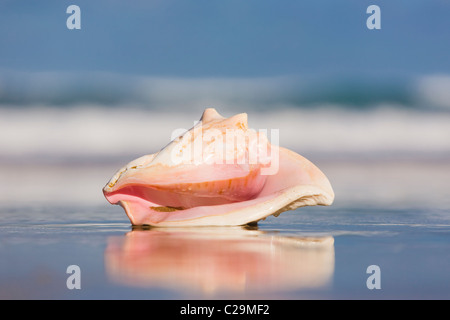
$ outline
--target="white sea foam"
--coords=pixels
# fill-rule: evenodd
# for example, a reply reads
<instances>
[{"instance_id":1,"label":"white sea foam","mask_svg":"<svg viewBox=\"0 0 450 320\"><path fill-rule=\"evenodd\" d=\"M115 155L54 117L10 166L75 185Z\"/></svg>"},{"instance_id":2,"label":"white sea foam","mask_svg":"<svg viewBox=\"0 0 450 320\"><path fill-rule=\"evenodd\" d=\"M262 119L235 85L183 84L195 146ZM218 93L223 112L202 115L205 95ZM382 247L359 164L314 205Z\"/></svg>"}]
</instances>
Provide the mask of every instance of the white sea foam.
<instances>
[{"instance_id":1,"label":"white sea foam","mask_svg":"<svg viewBox=\"0 0 450 320\"><path fill-rule=\"evenodd\" d=\"M278 129L280 145L293 149L302 154L368 158L400 155L405 156L450 156L450 75L428 75L406 81L400 80L389 83L367 79L361 82L317 79L309 81L295 77L241 78L204 78L192 79L102 74L4 73L0 75L0 160L9 159L27 161L62 159L124 159L155 152L166 145L176 129L190 129L199 118L206 107L214 107L225 116L247 111L249 118L249 126L256 130Z\"/></svg>"},{"instance_id":2,"label":"white sea foam","mask_svg":"<svg viewBox=\"0 0 450 320\"><path fill-rule=\"evenodd\" d=\"M0 159L17 159L23 161L32 161L50 159L101 159L126 158L156 152L168 143L174 130L191 128L198 121L205 106L199 106L196 111L147 110L142 108L124 107L109 108L84 105L70 108L35 107L31 108L0 108ZM401 155L434 155L441 156L450 154L450 114L437 112L428 113L386 106L363 111L336 108L329 106L313 109L301 109L282 106L262 112L251 106L242 106L239 111L248 113L250 127L256 130L265 129L279 129L279 137L280 145L293 149L302 154L374 157ZM216 106L218 111L225 116L231 116L237 110Z\"/></svg>"}]
</instances>

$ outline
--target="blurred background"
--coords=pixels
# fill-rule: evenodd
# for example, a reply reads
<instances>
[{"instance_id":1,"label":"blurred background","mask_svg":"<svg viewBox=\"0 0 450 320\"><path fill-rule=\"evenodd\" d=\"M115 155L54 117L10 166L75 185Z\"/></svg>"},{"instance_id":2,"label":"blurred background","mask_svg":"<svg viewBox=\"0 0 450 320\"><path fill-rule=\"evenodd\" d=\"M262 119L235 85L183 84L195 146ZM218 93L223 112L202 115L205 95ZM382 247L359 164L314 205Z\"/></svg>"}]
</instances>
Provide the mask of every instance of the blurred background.
<instances>
[{"instance_id":1,"label":"blurred background","mask_svg":"<svg viewBox=\"0 0 450 320\"><path fill-rule=\"evenodd\" d=\"M141 155L155 152L169 142L172 131L179 128L190 129L206 107L214 107L226 117L240 111L248 113L250 127L257 129L280 129L280 145L290 148L319 164L339 186L338 192L347 191L352 198L352 186L374 180L380 184L362 193L368 195L384 186L388 177L411 185L411 173L418 173L415 167L398 176L405 163L426 161L433 173L418 171L423 176L414 180L418 187L428 179L440 188L433 193L443 195L442 165L446 168L450 154L450 2L443 0L419 1L347 1L197 0L193 1L163 0L125 2L100 0L50 1L3 0L0 4L0 165L2 177L10 186L1 196L6 201L46 201L66 198L69 189L74 201L103 200L99 190L119 166ZM81 8L81 30L68 30L66 8L73 3ZM365 11L373 3L381 8L381 30L369 30L365 24L370 15ZM389 170L366 167L375 161L395 161ZM416 199L422 194L419 189L410 193L408 199ZM338 163L347 165L346 170L333 170ZM88 182L81 177L96 177L95 183ZM17 174L23 174L19 186ZM364 161L365 166L354 166Z\"/></svg>"}]
</instances>

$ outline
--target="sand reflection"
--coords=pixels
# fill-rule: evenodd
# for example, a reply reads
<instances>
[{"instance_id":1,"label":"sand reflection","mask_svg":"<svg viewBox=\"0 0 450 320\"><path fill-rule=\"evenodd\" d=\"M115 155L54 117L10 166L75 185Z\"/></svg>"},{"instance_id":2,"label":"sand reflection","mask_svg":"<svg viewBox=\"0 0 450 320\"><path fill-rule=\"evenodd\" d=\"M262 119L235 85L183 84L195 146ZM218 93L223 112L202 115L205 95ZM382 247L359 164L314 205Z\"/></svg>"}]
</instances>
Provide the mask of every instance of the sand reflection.
<instances>
[{"instance_id":1,"label":"sand reflection","mask_svg":"<svg viewBox=\"0 0 450 320\"><path fill-rule=\"evenodd\" d=\"M330 283L334 270L334 238L330 236L320 237L306 237L282 235L275 232L260 231L256 228L242 227L230 228L184 228L168 229L164 228L148 229L134 229L122 237L110 237L105 254L105 264L108 277L114 282L130 286L149 287L171 289L192 294L249 293L261 292L267 294L288 290L294 290L323 287Z\"/></svg>"}]
</instances>

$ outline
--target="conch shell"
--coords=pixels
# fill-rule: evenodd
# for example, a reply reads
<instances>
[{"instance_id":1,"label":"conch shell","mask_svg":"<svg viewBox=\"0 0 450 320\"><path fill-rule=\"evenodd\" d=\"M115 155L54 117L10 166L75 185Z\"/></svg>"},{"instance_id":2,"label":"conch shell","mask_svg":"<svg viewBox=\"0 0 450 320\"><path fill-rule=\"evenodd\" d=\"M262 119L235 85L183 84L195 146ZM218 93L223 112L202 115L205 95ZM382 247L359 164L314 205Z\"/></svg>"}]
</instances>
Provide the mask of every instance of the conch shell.
<instances>
[{"instance_id":1,"label":"conch shell","mask_svg":"<svg viewBox=\"0 0 450 320\"><path fill-rule=\"evenodd\" d=\"M208 108L204 112L199 122L191 129L171 142L159 152L141 157L131 162L119 170L110 180L102 190L109 203L122 205L133 225L169 226L232 226L243 225L258 221L272 215L278 216L281 212L295 209L302 206L321 205L330 205L334 199L333 190L326 176L312 163L297 153L270 143L264 134L248 128L247 114L243 113L227 118L222 117L214 108Z\"/></svg>"}]
</instances>

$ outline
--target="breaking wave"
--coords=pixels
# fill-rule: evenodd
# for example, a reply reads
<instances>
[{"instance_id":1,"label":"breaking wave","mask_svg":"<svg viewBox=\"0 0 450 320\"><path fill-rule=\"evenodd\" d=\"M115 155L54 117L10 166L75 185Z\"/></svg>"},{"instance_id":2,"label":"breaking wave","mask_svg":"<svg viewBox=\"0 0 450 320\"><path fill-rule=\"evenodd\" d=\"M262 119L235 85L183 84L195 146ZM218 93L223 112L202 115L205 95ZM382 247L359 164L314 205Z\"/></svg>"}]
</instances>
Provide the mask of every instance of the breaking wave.
<instances>
[{"instance_id":1,"label":"breaking wave","mask_svg":"<svg viewBox=\"0 0 450 320\"><path fill-rule=\"evenodd\" d=\"M306 156L378 158L397 156L450 156L450 75L433 75L410 81L318 81L287 77L248 79L192 79L156 78L99 74L90 76L41 73L30 75L0 75L0 160L28 161L107 160L127 159L157 151L169 141L173 131L180 128L189 129L200 117L205 107L214 107L226 117L238 112L246 112L249 116L249 126L255 129L279 129L280 145L293 149Z\"/></svg>"}]
</instances>

